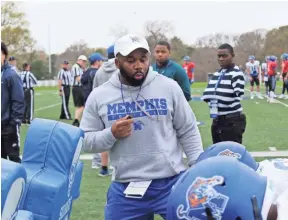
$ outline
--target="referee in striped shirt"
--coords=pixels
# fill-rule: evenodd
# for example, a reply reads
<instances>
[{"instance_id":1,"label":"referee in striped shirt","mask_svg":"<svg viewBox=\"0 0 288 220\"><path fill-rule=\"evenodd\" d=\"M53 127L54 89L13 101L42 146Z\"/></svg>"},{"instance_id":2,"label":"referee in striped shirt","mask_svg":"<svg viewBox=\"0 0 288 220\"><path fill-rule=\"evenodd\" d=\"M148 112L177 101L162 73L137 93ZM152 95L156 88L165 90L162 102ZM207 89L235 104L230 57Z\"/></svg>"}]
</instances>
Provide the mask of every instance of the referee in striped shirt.
<instances>
[{"instance_id":1,"label":"referee in striped shirt","mask_svg":"<svg viewBox=\"0 0 288 220\"><path fill-rule=\"evenodd\" d=\"M33 118L34 110L34 90L33 88L36 84L37 86L37 80L32 72L30 72L30 64L26 63L24 63L23 66L23 70L20 75L23 85L25 101L25 108L24 117L22 123L23 124L30 124Z\"/></svg>"},{"instance_id":2,"label":"referee in striped shirt","mask_svg":"<svg viewBox=\"0 0 288 220\"><path fill-rule=\"evenodd\" d=\"M246 127L246 117L243 111L240 101L244 93L244 89L245 81L243 72L233 62L234 56L235 56L233 47L228 44L223 44L218 49L217 55L218 57L218 62L221 68L218 72L215 72L203 94L202 99L209 104L210 112L210 117L214 119L211 128L213 144L224 141L233 141L242 144L242 137Z\"/></svg>"},{"instance_id":3,"label":"referee in striped shirt","mask_svg":"<svg viewBox=\"0 0 288 220\"><path fill-rule=\"evenodd\" d=\"M71 80L71 74L69 70L68 69L69 62L68 61L64 61L62 64L62 69L59 71L58 76L58 81L59 95L61 96L62 100L62 104L60 118L61 119L71 120L71 115L69 109L70 88Z\"/></svg>"},{"instance_id":4,"label":"referee in striped shirt","mask_svg":"<svg viewBox=\"0 0 288 220\"><path fill-rule=\"evenodd\" d=\"M80 123L80 119L84 109L85 100L84 99L84 91L83 87L81 83L81 77L83 74L83 69L85 68L87 60L87 57L83 55L82 55L78 57L76 64L73 65L71 71L72 83L73 89L72 87L72 92L75 109L75 118L72 125L79 127Z\"/></svg>"}]
</instances>

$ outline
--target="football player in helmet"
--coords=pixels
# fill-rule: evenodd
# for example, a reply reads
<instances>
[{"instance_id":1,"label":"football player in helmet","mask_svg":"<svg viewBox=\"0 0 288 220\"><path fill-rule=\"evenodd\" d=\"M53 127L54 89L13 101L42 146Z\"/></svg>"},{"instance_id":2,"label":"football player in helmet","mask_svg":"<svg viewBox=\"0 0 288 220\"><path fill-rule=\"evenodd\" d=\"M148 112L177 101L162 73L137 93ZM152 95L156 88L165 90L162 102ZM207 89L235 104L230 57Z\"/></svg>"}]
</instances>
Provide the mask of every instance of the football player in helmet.
<instances>
[{"instance_id":1,"label":"football player in helmet","mask_svg":"<svg viewBox=\"0 0 288 220\"><path fill-rule=\"evenodd\" d=\"M263 80L265 84L266 93L265 93L267 97L268 95L268 62L270 61L270 57L268 56L266 56L265 59L266 60L262 63L261 68L262 72Z\"/></svg>"},{"instance_id":2,"label":"football player in helmet","mask_svg":"<svg viewBox=\"0 0 288 220\"><path fill-rule=\"evenodd\" d=\"M287 53L283 53L281 57L282 62L281 69L283 84L282 88L282 92L280 96L279 97L279 98L288 99L288 55ZM287 95L285 95L285 90L287 93Z\"/></svg>"},{"instance_id":3,"label":"football player in helmet","mask_svg":"<svg viewBox=\"0 0 288 220\"><path fill-rule=\"evenodd\" d=\"M250 82L251 88L250 86L251 95L251 99L255 98L254 97L254 83L255 83L257 87L257 91L256 95L257 95L259 99L263 99L263 98L260 93L260 85L259 76L261 72L260 69L260 62L257 60L255 60L255 56L249 56L249 60L246 64L246 73L247 71L249 78L250 76Z\"/></svg>"}]
</instances>

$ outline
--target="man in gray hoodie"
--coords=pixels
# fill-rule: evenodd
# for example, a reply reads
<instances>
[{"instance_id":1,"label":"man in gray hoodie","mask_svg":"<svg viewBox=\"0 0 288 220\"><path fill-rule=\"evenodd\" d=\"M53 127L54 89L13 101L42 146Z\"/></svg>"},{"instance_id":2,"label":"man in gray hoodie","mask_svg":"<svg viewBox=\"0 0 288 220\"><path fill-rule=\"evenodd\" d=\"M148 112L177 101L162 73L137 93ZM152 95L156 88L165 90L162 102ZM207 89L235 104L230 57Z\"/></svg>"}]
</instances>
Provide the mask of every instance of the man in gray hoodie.
<instances>
[{"instance_id":1,"label":"man in gray hoodie","mask_svg":"<svg viewBox=\"0 0 288 220\"><path fill-rule=\"evenodd\" d=\"M118 69L117 73L113 74L110 80L92 91L87 101L80 126L85 132L83 147L84 151L94 153L109 151L111 163L115 169L112 176L112 181L107 194L107 202L105 208L105 220L132 219L148 219L154 214L159 214L166 220L166 206L168 197L172 187L186 169L182 156L184 151L188 160L188 165L192 166L203 151L202 140L197 126L197 122L194 114L185 98L181 89L176 82L155 72L149 65L149 46L145 38L135 35L127 35L120 38L115 45L114 52L116 57L115 62Z\"/></svg>"},{"instance_id":2,"label":"man in gray hoodie","mask_svg":"<svg viewBox=\"0 0 288 220\"><path fill-rule=\"evenodd\" d=\"M114 45L111 45L107 50L108 57L108 61L103 63L103 65L101 66L97 72L97 73L94 78L93 85L93 89L100 86L101 85L109 80L114 73L117 72L118 69L115 64Z\"/></svg>"},{"instance_id":3,"label":"man in gray hoodie","mask_svg":"<svg viewBox=\"0 0 288 220\"><path fill-rule=\"evenodd\" d=\"M118 69L115 64L114 45L112 45L107 49L108 61L103 63L103 65L98 69L97 73L94 78L93 83L93 89L100 86L101 85L108 81L111 77ZM101 153L93 154L92 164L92 168L99 168L101 163L101 168L99 172L99 176L106 176L111 174L111 173L108 169L108 165L109 157L108 152L103 152Z\"/></svg>"}]
</instances>

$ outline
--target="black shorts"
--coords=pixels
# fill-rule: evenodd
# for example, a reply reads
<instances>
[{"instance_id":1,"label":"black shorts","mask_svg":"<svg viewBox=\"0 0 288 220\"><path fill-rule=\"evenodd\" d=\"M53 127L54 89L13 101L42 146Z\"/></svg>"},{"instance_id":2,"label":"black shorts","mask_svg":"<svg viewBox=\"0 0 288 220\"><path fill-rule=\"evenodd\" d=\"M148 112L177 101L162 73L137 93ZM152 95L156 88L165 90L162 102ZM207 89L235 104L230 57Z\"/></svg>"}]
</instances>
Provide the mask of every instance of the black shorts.
<instances>
[{"instance_id":1,"label":"black shorts","mask_svg":"<svg viewBox=\"0 0 288 220\"><path fill-rule=\"evenodd\" d=\"M261 85L260 84L258 76L254 76L254 78L252 75L252 80L250 81L250 85L253 86L254 86L254 81L257 86Z\"/></svg>"},{"instance_id":2,"label":"black shorts","mask_svg":"<svg viewBox=\"0 0 288 220\"><path fill-rule=\"evenodd\" d=\"M84 90L82 86L73 86L72 91L73 99L75 108L76 107L83 107L84 105Z\"/></svg>"}]
</instances>

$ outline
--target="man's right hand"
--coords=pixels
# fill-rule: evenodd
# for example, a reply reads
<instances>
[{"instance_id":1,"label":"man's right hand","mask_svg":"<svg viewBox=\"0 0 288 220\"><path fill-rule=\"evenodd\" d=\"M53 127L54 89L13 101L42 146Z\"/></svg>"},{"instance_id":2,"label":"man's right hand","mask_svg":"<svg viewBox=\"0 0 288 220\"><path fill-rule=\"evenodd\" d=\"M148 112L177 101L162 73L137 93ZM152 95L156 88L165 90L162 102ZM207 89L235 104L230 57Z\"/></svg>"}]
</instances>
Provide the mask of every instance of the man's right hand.
<instances>
[{"instance_id":1,"label":"man's right hand","mask_svg":"<svg viewBox=\"0 0 288 220\"><path fill-rule=\"evenodd\" d=\"M59 91L59 96L62 96L63 94L63 92L61 91Z\"/></svg>"},{"instance_id":2,"label":"man's right hand","mask_svg":"<svg viewBox=\"0 0 288 220\"><path fill-rule=\"evenodd\" d=\"M132 133L132 127L133 119L129 119L129 117L128 115L116 121L112 126L111 130L114 137L119 140L119 139L123 139L131 135Z\"/></svg>"}]
</instances>

